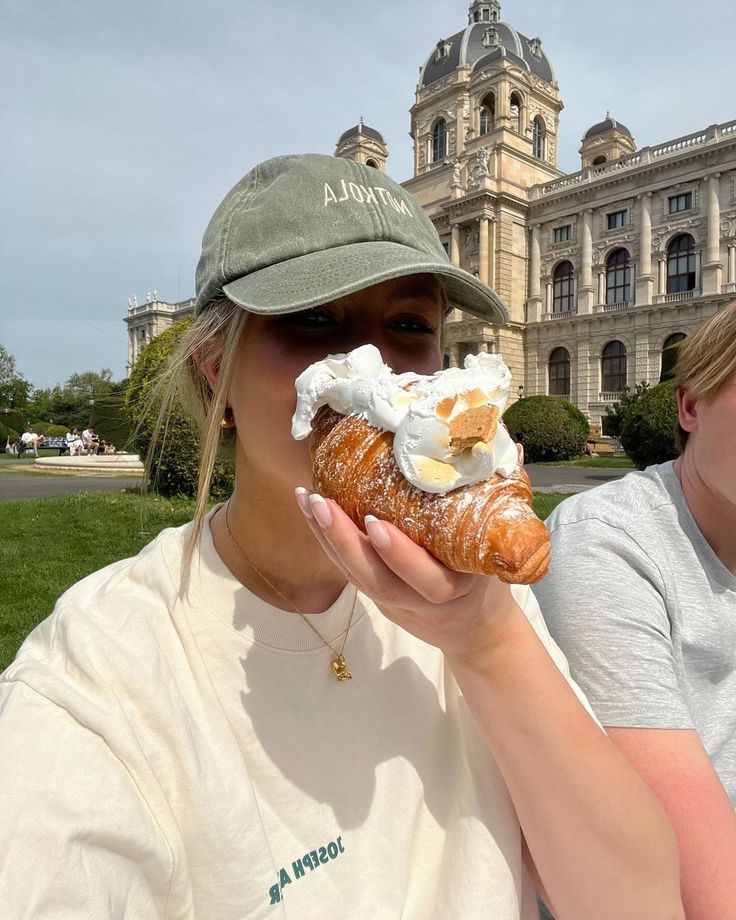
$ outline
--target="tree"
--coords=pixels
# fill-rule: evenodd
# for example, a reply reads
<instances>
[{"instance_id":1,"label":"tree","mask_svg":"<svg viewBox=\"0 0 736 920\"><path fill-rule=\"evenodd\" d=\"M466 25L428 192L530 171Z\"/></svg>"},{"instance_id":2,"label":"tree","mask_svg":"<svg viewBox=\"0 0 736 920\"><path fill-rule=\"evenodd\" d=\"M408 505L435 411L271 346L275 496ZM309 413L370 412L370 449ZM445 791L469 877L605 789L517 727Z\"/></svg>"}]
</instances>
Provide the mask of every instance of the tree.
<instances>
[{"instance_id":1,"label":"tree","mask_svg":"<svg viewBox=\"0 0 736 920\"><path fill-rule=\"evenodd\" d=\"M650 465L662 463L678 456L675 435L678 418L678 410L673 381L667 381L646 390L629 410L625 416L621 438L624 449L640 470Z\"/></svg>"},{"instance_id":2,"label":"tree","mask_svg":"<svg viewBox=\"0 0 736 920\"><path fill-rule=\"evenodd\" d=\"M10 354L4 346L0 345L0 408L6 408L24 410L27 406L31 392L31 384L17 371L16 360L14 356Z\"/></svg>"},{"instance_id":3,"label":"tree","mask_svg":"<svg viewBox=\"0 0 736 920\"><path fill-rule=\"evenodd\" d=\"M91 371L72 374L67 380L63 388L70 396L88 400L93 399L98 396L109 395L116 385L112 381L113 374L111 370L103 367L99 373Z\"/></svg>"},{"instance_id":4,"label":"tree","mask_svg":"<svg viewBox=\"0 0 736 920\"><path fill-rule=\"evenodd\" d=\"M648 391L650 385L645 381L641 381L633 391L628 387L624 387L620 400L609 407L607 405L602 421L602 432L605 436L620 438L622 434L623 426L627 415L642 395Z\"/></svg>"}]
</instances>

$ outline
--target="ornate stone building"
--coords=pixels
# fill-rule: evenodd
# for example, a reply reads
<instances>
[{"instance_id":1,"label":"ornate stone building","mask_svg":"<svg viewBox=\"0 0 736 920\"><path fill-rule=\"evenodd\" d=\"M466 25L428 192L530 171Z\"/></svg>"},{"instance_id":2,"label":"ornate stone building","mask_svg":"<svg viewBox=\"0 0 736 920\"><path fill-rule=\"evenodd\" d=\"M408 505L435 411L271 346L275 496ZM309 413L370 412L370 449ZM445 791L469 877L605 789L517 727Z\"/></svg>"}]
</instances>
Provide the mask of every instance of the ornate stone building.
<instances>
[{"instance_id":1,"label":"ornate stone building","mask_svg":"<svg viewBox=\"0 0 736 920\"><path fill-rule=\"evenodd\" d=\"M606 405L617 400L623 386L659 379L662 349L683 337L736 295L736 121L719 125L639 151L629 130L610 116L587 130L580 149L582 171L564 176L556 159L559 118L563 105L551 64L539 38L523 36L501 18L500 2L473 0L465 29L437 43L421 70L410 120L414 142L414 177L403 184L417 197L432 219L453 261L495 287L508 306L511 323L501 328L454 310L445 329L449 364L460 364L468 352L501 351L525 395L548 393L569 398L598 426Z\"/></svg>"},{"instance_id":2,"label":"ornate stone building","mask_svg":"<svg viewBox=\"0 0 736 920\"><path fill-rule=\"evenodd\" d=\"M126 370L129 376L144 346L172 325L188 316L193 314L195 300L191 299L175 303L168 303L159 299L157 291L147 293L145 304L138 304L136 296L128 300L128 310L125 319L128 330L128 354Z\"/></svg>"},{"instance_id":3,"label":"ornate stone building","mask_svg":"<svg viewBox=\"0 0 736 920\"><path fill-rule=\"evenodd\" d=\"M560 395L573 401L597 427L607 404L616 401L623 387L659 379L663 348L682 338L736 295L736 120L638 151L630 130L609 115L587 131L581 143L581 171L564 175L557 167L558 120L563 106L554 72L540 37L527 38L502 19L499 0L472 0L465 29L438 41L421 69L410 120L414 147L414 176L403 184L428 212L452 261L494 286L507 304L511 321L502 328L453 309L446 326L446 362L458 366L469 352L498 351L504 355L520 393ZM153 296L148 304L128 306L129 366L136 360L142 343L192 310L192 301L166 305ZM388 152L383 136L361 122L340 136L335 153L385 171Z\"/></svg>"}]
</instances>

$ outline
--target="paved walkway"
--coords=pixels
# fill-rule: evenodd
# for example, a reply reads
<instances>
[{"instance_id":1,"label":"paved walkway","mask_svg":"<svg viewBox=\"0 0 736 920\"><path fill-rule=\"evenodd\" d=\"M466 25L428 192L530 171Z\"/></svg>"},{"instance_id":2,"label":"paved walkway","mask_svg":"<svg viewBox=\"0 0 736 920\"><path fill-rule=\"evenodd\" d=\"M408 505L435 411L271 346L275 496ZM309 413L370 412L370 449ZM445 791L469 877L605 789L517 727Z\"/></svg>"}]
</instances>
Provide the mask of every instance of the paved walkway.
<instances>
[{"instance_id":1,"label":"paved walkway","mask_svg":"<svg viewBox=\"0 0 736 920\"><path fill-rule=\"evenodd\" d=\"M553 492L570 493L584 491L607 482L621 478L631 470L618 468L595 468L554 466L527 464L525 468L530 478L534 490L540 492Z\"/></svg>"},{"instance_id":2,"label":"paved walkway","mask_svg":"<svg viewBox=\"0 0 736 920\"><path fill-rule=\"evenodd\" d=\"M95 476L79 476L67 474L37 474L25 475L3 474L0 469L0 500L50 497L56 495L73 494L85 491L117 491L141 485L141 478L131 478ZM620 478L627 473L627 469L587 468L543 466L531 464L526 466L534 491L570 493L584 491L606 482Z\"/></svg>"}]
</instances>

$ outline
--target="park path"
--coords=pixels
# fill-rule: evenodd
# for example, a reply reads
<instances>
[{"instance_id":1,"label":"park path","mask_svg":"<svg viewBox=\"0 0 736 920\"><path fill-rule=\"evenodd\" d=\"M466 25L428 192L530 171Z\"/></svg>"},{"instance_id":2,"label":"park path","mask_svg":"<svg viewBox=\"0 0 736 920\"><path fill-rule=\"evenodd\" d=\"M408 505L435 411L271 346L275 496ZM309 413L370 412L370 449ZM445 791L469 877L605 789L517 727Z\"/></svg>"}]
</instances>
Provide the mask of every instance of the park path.
<instances>
[{"instance_id":1,"label":"park path","mask_svg":"<svg viewBox=\"0 0 736 920\"><path fill-rule=\"evenodd\" d=\"M119 491L137 486L142 482L140 478L105 477L100 475L92 476L75 476L67 474L38 474L24 475L4 474L0 471L0 500L39 498L90 491ZM526 468L535 491L568 493L585 491L603 483L622 477L628 470L624 469L561 467L529 464Z\"/></svg>"}]
</instances>

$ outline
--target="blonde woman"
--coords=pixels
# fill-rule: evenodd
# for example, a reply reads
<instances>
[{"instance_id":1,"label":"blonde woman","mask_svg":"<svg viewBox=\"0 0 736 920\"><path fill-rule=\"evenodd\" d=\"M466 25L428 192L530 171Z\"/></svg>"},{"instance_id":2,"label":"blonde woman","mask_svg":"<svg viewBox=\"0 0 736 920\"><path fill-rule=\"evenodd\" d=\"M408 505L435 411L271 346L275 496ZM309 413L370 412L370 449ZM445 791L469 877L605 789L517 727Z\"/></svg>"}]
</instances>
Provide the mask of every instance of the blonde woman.
<instances>
[{"instance_id":1,"label":"blonde woman","mask_svg":"<svg viewBox=\"0 0 736 920\"><path fill-rule=\"evenodd\" d=\"M573 671L613 741L659 797L673 824L679 842L683 899L688 919L717 920L736 916L736 548L736 302L710 317L680 348L676 376L681 456L675 461L653 467L564 502L548 520L553 540L553 564L549 574L535 589L552 632L569 659Z\"/></svg>"},{"instance_id":2,"label":"blonde woman","mask_svg":"<svg viewBox=\"0 0 736 920\"><path fill-rule=\"evenodd\" d=\"M393 528L375 520L364 537L334 504L296 488L311 483L308 450L289 436L297 374L317 359L372 341L395 371L433 372L441 366L440 329L448 300L500 322L506 311L492 290L449 263L429 220L410 196L380 172L335 157L280 157L257 166L225 197L206 231L197 277L197 320L172 365L185 379L202 427L202 472L195 522L164 532L135 559L124 560L80 582L62 597L51 617L30 636L1 682L0 887L13 920L104 918L207 920L353 918L357 920L530 920L536 916L535 886L564 918L671 920L682 917L674 840L661 807L596 724L545 628L530 590L449 571ZM222 425L235 431L237 475L231 500L206 513L208 486Z\"/></svg>"}]
</instances>

